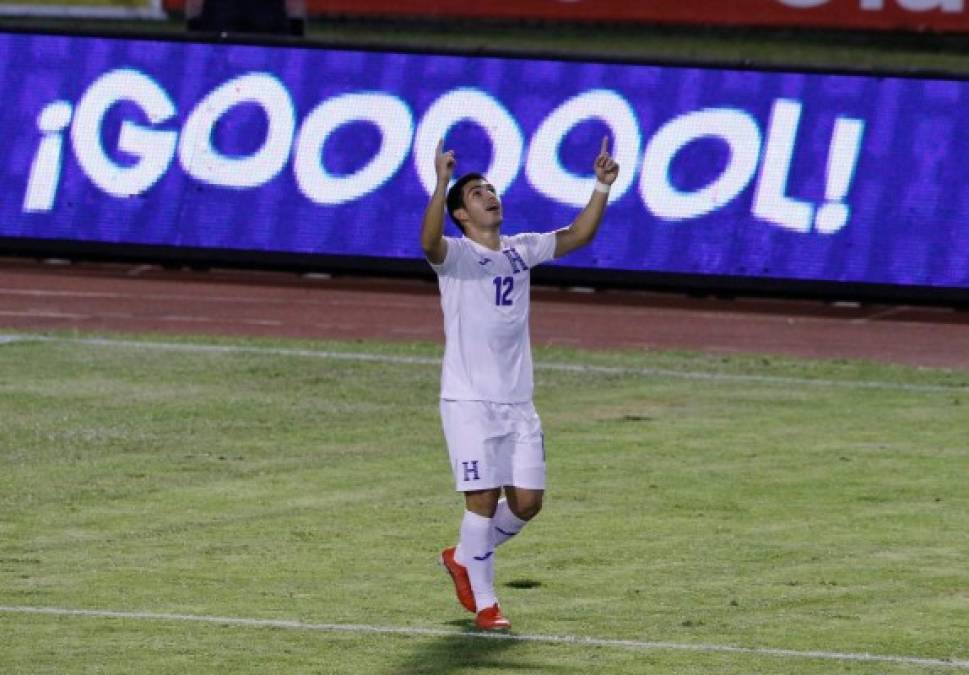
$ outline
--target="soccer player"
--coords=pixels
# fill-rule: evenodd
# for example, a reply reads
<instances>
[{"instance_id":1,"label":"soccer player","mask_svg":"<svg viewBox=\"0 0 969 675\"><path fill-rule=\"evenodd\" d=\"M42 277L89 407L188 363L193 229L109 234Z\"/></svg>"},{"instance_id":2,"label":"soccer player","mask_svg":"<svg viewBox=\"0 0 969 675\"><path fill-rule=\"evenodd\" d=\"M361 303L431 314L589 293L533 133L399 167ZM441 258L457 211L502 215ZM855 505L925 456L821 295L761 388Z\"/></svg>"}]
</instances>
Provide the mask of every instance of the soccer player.
<instances>
[{"instance_id":1,"label":"soccer player","mask_svg":"<svg viewBox=\"0 0 969 675\"><path fill-rule=\"evenodd\" d=\"M567 254L589 243L596 233L606 207L609 190L618 175L619 165L609 156L607 136L593 165L597 180L588 203L569 226L553 232L502 236L503 209L495 188L479 173L464 174L448 189L456 163L454 150L444 151L443 138L435 150L436 186L423 217L421 243L425 256L438 275L446 339L441 381L440 415L457 491L464 493L465 509L456 546L444 550L440 560L453 579L459 602L476 615L475 624L481 630L501 630L511 627L500 608L494 586L495 549L516 535L541 510L545 484L544 440L540 420L532 403L533 379L529 331L530 270L537 265ZM443 237L444 207L464 237Z\"/></svg>"}]
</instances>

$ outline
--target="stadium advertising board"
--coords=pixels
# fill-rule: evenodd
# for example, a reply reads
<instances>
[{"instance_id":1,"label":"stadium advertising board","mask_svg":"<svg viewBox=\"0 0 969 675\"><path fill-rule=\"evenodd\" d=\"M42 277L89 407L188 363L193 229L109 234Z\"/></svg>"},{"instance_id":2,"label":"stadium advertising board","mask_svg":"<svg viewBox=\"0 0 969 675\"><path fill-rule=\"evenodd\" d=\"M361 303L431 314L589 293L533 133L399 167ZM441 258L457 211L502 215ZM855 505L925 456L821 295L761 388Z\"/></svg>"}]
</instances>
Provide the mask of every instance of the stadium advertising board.
<instances>
[{"instance_id":1,"label":"stadium advertising board","mask_svg":"<svg viewBox=\"0 0 969 675\"><path fill-rule=\"evenodd\" d=\"M964 133L969 85L964 81L320 49L13 34L0 34L0 80L9 97L0 111L1 156L0 235L8 252L24 241L78 242L244 252L256 262L259 255L360 256L419 264L418 229L433 181L433 150L440 137L458 153L459 171L485 170L505 201L505 232L552 230L567 225L590 196L594 180L591 164L605 134L622 168L601 233L591 246L553 264L566 269L959 289L969 289L969 134Z\"/></svg>"},{"instance_id":2,"label":"stadium advertising board","mask_svg":"<svg viewBox=\"0 0 969 675\"><path fill-rule=\"evenodd\" d=\"M969 32L969 11L966 0L685 0L650 2L631 2L627 0L491 0L477 3L464 0L304 0L310 15L344 15L422 18L433 17L445 18L536 19L570 21L644 22L744 26L806 27L843 29ZM165 0L169 11L183 11L185 0Z\"/></svg>"}]
</instances>

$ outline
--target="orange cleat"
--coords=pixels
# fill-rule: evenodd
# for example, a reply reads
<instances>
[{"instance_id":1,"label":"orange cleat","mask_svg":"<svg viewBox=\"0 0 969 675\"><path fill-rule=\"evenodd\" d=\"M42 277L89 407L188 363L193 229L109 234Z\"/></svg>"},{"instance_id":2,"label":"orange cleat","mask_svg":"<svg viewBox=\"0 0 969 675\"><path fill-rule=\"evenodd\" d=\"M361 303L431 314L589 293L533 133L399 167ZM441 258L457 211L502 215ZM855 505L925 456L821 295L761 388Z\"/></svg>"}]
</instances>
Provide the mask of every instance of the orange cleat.
<instances>
[{"instance_id":1,"label":"orange cleat","mask_svg":"<svg viewBox=\"0 0 969 675\"><path fill-rule=\"evenodd\" d=\"M496 602L496 604L480 611L476 614L475 624L478 629L489 631L505 630L510 628L511 624L503 615L499 606Z\"/></svg>"},{"instance_id":2,"label":"orange cleat","mask_svg":"<svg viewBox=\"0 0 969 675\"><path fill-rule=\"evenodd\" d=\"M440 563L450 575L453 581L457 598L461 605L470 612L475 613L476 607L472 588L466 568L457 562L454 557L456 547L451 547L444 550L440 556Z\"/></svg>"}]
</instances>

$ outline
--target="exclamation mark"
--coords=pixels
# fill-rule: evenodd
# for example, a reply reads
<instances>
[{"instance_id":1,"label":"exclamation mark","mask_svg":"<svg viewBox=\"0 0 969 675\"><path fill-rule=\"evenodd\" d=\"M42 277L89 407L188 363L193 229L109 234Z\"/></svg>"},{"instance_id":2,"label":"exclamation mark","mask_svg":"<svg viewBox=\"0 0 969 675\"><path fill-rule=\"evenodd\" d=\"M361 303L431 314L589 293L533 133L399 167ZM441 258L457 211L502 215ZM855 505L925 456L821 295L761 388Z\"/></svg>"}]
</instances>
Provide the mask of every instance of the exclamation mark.
<instances>
[{"instance_id":1,"label":"exclamation mark","mask_svg":"<svg viewBox=\"0 0 969 675\"><path fill-rule=\"evenodd\" d=\"M836 120L829 150L825 195L826 203L818 208L815 218L815 230L821 234L833 234L846 225L850 212L849 206L844 202L851 185L860 152L865 123L863 120L839 117Z\"/></svg>"}]
</instances>

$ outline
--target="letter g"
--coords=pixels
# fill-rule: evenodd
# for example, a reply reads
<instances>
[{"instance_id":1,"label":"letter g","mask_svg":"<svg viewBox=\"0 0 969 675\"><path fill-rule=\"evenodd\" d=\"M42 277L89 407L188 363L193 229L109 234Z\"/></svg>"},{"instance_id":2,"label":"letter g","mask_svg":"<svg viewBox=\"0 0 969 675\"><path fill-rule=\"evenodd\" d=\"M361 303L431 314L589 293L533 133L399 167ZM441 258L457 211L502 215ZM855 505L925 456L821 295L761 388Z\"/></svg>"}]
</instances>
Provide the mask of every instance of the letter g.
<instances>
[{"instance_id":1,"label":"letter g","mask_svg":"<svg viewBox=\"0 0 969 675\"><path fill-rule=\"evenodd\" d=\"M138 105L152 124L158 124L172 118L176 110L168 95L154 80L140 72L129 69L118 69L107 73L93 82L77 104L71 131L71 141L78 162L91 181L108 194L118 197L128 197L145 191L163 175L173 158L178 132L152 130L127 120L122 123L118 143L118 149L137 157L138 161L132 166L119 165L106 154L101 142L101 129L104 117L110 108L121 101L130 101Z\"/></svg>"}]
</instances>

